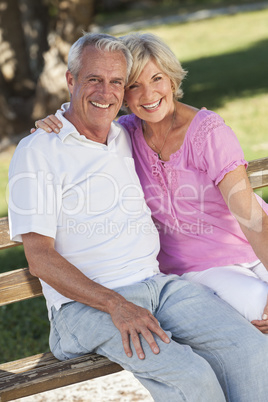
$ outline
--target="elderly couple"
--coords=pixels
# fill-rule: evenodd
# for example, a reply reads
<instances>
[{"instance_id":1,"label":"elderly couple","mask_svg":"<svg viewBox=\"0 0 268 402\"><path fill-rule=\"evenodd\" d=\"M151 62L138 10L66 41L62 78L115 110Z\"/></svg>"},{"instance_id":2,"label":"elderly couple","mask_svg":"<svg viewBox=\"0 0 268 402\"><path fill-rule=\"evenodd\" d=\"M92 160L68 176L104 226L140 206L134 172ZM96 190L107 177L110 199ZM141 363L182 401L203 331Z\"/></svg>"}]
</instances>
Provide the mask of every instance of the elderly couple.
<instances>
[{"instance_id":1,"label":"elderly couple","mask_svg":"<svg viewBox=\"0 0 268 402\"><path fill-rule=\"evenodd\" d=\"M71 99L55 115L38 122L40 129L20 142L11 163L9 212L11 239L23 242L31 273L40 278L51 324L50 347L56 357L63 361L92 351L106 356L131 372L149 391L155 401L232 402L266 402L268 393L268 377L267 299L268 290L267 277L268 258L266 206L252 193L245 170L246 162L235 135L217 114L207 110L199 110L177 101L182 95L181 84L185 72L170 49L158 38L149 34L131 34L119 39L103 34L85 34L70 48L66 78ZM133 113L113 121L123 103Z\"/></svg>"}]
</instances>

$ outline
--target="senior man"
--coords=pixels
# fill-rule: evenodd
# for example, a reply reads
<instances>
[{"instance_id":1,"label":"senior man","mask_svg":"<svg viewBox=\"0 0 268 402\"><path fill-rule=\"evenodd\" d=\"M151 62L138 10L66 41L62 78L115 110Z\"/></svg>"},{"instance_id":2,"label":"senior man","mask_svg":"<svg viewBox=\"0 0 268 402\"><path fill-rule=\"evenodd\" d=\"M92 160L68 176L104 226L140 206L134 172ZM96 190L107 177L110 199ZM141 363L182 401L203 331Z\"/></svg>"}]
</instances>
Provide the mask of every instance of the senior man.
<instances>
[{"instance_id":1,"label":"senior man","mask_svg":"<svg viewBox=\"0 0 268 402\"><path fill-rule=\"evenodd\" d=\"M10 195L9 210L11 238L16 241L23 240L26 255L31 273L40 278L47 304L51 326L50 341L51 352L61 361L93 351L105 356L132 372L150 392L155 401L221 402L226 400L237 402L265 401L268 393L267 374L268 339L208 289L187 282L174 275L167 276L159 273L157 258L159 247L159 237L144 200L132 157L130 139L122 127L113 121L123 101L124 88L131 66L131 56L120 40L104 34L85 34L70 49L66 78L71 98L70 107L66 112L60 111L56 114L64 125L60 134L48 134L40 130L21 141L13 157L10 168Z\"/></svg>"}]
</instances>

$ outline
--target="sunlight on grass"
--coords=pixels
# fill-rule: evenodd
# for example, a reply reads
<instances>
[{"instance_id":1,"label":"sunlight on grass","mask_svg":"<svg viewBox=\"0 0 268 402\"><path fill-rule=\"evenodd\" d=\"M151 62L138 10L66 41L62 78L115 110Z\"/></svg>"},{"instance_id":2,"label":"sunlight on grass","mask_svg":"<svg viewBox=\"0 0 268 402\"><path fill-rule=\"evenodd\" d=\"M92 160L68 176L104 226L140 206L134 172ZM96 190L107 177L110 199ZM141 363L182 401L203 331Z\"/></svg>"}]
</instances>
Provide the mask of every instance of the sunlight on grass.
<instances>
[{"instance_id":1,"label":"sunlight on grass","mask_svg":"<svg viewBox=\"0 0 268 402\"><path fill-rule=\"evenodd\" d=\"M223 107L216 110L215 111L224 117L226 124L232 127L238 137L239 140L242 145L247 160L261 158L268 155L268 121L267 117L268 105L268 94L262 94L253 96L226 101Z\"/></svg>"},{"instance_id":2,"label":"sunlight on grass","mask_svg":"<svg viewBox=\"0 0 268 402\"><path fill-rule=\"evenodd\" d=\"M7 214L7 205L6 194L8 179L8 172L10 161L15 149L15 145L14 147L10 147L7 151L0 152L0 217L6 216Z\"/></svg>"},{"instance_id":3,"label":"sunlight on grass","mask_svg":"<svg viewBox=\"0 0 268 402\"><path fill-rule=\"evenodd\" d=\"M268 38L268 31L267 27L268 15L268 10L254 12L220 17L207 20L192 22L185 24L179 24L165 25L148 29L146 31L154 33L162 38L172 49L181 62L193 60L204 57L208 57L228 53L239 50L246 49L256 42Z\"/></svg>"}]
</instances>

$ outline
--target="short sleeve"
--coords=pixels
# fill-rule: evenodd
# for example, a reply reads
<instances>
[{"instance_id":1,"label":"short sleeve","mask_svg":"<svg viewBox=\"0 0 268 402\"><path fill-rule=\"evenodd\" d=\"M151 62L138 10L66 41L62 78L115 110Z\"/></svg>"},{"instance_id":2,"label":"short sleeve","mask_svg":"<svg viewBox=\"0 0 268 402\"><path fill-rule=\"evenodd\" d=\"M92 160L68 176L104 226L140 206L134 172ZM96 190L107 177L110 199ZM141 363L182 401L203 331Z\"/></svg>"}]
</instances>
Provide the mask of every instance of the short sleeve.
<instances>
[{"instance_id":1,"label":"short sleeve","mask_svg":"<svg viewBox=\"0 0 268 402\"><path fill-rule=\"evenodd\" d=\"M30 147L21 147L16 150L11 162L9 172L9 208L8 212L9 216L10 238L15 241L22 241L21 235L27 233L33 232L50 237L55 238L56 234L58 212L61 207L59 204L61 200L60 194L61 188L57 177L46 157L41 153Z\"/></svg>"},{"instance_id":2,"label":"short sleeve","mask_svg":"<svg viewBox=\"0 0 268 402\"><path fill-rule=\"evenodd\" d=\"M200 125L195 135L200 139L198 145L199 162L203 171L206 171L212 181L214 181L217 186L227 173L237 168L238 166L243 165L247 168L247 163L244 157L244 153L236 136L232 129L226 125L221 117L214 113L208 116Z\"/></svg>"},{"instance_id":3,"label":"short sleeve","mask_svg":"<svg viewBox=\"0 0 268 402\"><path fill-rule=\"evenodd\" d=\"M136 116L132 114L128 115L123 115L118 119L118 123L122 125L127 131L130 135L132 135L136 128L135 122Z\"/></svg>"}]
</instances>

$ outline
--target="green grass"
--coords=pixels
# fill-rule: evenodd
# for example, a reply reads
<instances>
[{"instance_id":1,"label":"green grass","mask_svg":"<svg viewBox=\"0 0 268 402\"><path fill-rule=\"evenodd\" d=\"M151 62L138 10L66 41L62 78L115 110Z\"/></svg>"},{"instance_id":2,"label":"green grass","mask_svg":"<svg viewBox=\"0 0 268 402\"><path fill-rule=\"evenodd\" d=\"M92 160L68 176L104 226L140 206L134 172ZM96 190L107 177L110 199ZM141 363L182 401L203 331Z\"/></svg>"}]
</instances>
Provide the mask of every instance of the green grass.
<instances>
[{"instance_id":1,"label":"green grass","mask_svg":"<svg viewBox=\"0 0 268 402\"><path fill-rule=\"evenodd\" d=\"M42 296L34 299L24 301L0 307L0 312L0 363L48 351L49 324L47 316L47 312L45 300ZM0 254L0 273L19 268L26 267L27 263L22 246L18 247L2 250Z\"/></svg>"},{"instance_id":2,"label":"green grass","mask_svg":"<svg viewBox=\"0 0 268 402\"><path fill-rule=\"evenodd\" d=\"M245 13L232 16L219 17L214 19L184 24L165 25L147 29L163 38L170 46L188 71L188 75L183 86L185 94L183 102L199 107L204 106L219 113L234 130L238 137L248 160L268 156L268 126L267 121L268 99L268 31L267 27L268 15L268 10L257 12ZM39 298L0 308L0 361L6 361L48 350L48 334L49 330L45 303L43 298ZM0 216L7 215L6 191L8 167L14 149L0 154ZM2 273L7 270L25 266L26 262L22 248L0 251L0 265ZM268 200L268 193L260 193Z\"/></svg>"},{"instance_id":3,"label":"green grass","mask_svg":"<svg viewBox=\"0 0 268 402\"><path fill-rule=\"evenodd\" d=\"M0 312L0 351L1 349L0 363L14 360L43 352L49 351L48 341L49 331L49 325L47 315L47 311L44 298L40 298L28 300L1 307Z\"/></svg>"}]
</instances>

